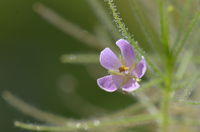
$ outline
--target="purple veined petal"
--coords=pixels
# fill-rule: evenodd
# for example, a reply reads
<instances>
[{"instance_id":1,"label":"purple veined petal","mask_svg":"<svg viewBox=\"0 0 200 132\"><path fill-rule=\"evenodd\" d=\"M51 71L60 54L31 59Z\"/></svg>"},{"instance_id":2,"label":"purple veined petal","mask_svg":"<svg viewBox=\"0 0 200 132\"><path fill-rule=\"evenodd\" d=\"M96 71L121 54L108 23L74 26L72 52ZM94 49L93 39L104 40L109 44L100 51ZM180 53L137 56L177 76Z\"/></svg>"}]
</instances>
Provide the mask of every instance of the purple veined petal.
<instances>
[{"instance_id":1,"label":"purple veined petal","mask_svg":"<svg viewBox=\"0 0 200 132\"><path fill-rule=\"evenodd\" d=\"M113 92L117 90L117 88L114 82L113 83L112 75L108 75L106 76L105 76L101 78L97 79L97 83L100 88L108 92Z\"/></svg>"},{"instance_id":2,"label":"purple veined petal","mask_svg":"<svg viewBox=\"0 0 200 132\"><path fill-rule=\"evenodd\" d=\"M129 79L122 88L123 91L130 92L134 91L140 87L140 86L137 81L136 81L133 79Z\"/></svg>"},{"instance_id":3,"label":"purple veined petal","mask_svg":"<svg viewBox=\"0 0 200 132\"><path fill-rule=\"evenodd\" d=\"M132 67L132 66L134 63L135 59L135 55L132 47L129 43L129 42L123 39L121 39L117 41L116 44L120 49L122 55L124 59L126 66L131 67Z\"/></svg>"},{"instance_id":4,"label":"purple veined petal","mask_svg":"<svg viewBox=\"0 0 200 132\"><path fill-rule=\"evenodd\" d=\"M114 54L116 53L111 52L113 51L108 48L105 48L100 54L100 64L105 68L109 70L114 70L118 69L121 65L120 61L116 55Z\"/></svg>"},{"instance_id":5,"label":"purple veined petal","mask_svg":"<svg viewBox=\"0 0 200 132\"><path fill-rule=\"evenodd\" d=\"M136 66L132 73L132 74L138 78L140 78L145 74L147 67L147 66L146 62L143 56L142 57L141 61L136 65Z\"/></svg>"},{"instance_id":6,"label":"purple veined petal","mask_svg":"<svg viewBox=\"0 0 200 132\"><path fill-rule=\"evenodd\" d=\"M114 83L117 88L120 88L124 80L124 76L118 75L112 75L112 78Z\"/></svg>"}]
</instances>

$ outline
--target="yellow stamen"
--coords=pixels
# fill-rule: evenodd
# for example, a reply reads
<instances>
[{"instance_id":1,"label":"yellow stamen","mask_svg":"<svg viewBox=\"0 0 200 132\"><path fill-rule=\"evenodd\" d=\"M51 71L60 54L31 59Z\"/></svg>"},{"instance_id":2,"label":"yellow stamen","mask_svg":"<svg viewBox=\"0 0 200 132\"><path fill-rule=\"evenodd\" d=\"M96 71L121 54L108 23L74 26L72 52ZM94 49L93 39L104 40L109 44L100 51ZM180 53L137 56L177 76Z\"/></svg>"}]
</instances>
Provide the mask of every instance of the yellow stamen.
<instances>
[{"instance_id":1,"label":"yellow stamen","mask_svg":"<svg viewBox=\"0 0 200 132\"><path fill-rule=\"evenodd\" d=\"M119 72L124 72L130 69L128 68L130 67L127 67L123 65L120 67L119 68Z\"/></svg>"},{"instance_id":2,"label":"yellow stamen","mask_svg":"<svg viewBox=\"0 0 200 132\"><path fill-rule=\"evenodd\" d=\"M142 80L139 78L135 78L136 81L139 82Z\"/></svg>"}]
</instances>

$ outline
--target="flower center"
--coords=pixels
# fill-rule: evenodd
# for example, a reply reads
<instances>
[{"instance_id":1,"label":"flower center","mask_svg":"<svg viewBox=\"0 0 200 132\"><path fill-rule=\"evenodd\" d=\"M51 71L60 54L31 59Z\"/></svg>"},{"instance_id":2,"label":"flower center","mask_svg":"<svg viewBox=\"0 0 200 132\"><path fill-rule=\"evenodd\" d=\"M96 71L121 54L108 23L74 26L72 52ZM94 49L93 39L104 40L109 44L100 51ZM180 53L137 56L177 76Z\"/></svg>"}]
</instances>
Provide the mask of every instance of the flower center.
<instances>
[{"instance_id":1,"label":"flower center","mask_svg":"<svg viewBox=\"0 0 200 132\"><path fill-rule=\"evenodd\" d=\"M120 73L123 72L130 70L128 69L130 68L123 65L120 67L118 68L120 69L118 69Z\"/></svg>"},{"instance_id":2,"label":"flower center","mask_svg":"<svg viewBox=\"0 0 200 132\"><path fill-rule=\"evenodd\" d=\"M135 78L136 81L139 82L142 80L139 78Z\"/></svg>"}]
</instances>

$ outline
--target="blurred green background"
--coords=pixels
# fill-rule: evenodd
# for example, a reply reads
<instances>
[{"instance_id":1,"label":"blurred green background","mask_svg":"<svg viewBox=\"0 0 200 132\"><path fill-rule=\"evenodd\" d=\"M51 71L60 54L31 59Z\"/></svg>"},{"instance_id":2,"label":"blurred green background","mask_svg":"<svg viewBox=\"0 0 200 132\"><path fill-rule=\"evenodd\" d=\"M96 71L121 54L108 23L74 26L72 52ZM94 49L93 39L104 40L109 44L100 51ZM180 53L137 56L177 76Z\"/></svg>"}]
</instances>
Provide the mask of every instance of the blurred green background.
<instances>
[{"instance_id":1,"label":"blurred green background","mask_svg":"<svg viewBox=\"0 0 200 132\"><path fill-rule=\"evenodd\" d=\"M41 110L68 118L73 119L92 119L104 115L109 115L126 107L136 102L135 99L116 92L112 93L108 93L100 89L95 82L97 78L107 74L107 71L98 64L63 64L60 59L63 54L92 53L100 54L98 53L107 46L113 49L115 41L121 37L113 37L117 31L109 32L106 25L101 23L105 20L99 20L95 13L98 11L98 8L92 9L88 2L93 0L27 0L20 0L16 1L6 0L1 0L0 3L0 87L0 94L4 93L4 91L8 91L19 98ZM150 59L164 71L162 56L164 55L162 46L159 34L160 30L158 5L156 7L156 0L152 1L146 0L114 0L123 20L128 28L130 33L134 35L134 39L138 41L139 45L146 51ZM199 9L199 0L169 0L166 8L169 14L170 34L170 46L172 47L177 44L184 34L189 24L193 17ZM84 30L84 33L90 33L95 36L100 40L99 36L103 38L101 45L94 43L98 48L86 44L82 41L78 40L62 31L51 24L34 11L33 7L37 2L41 3L67 20ZM27 131L17 128L15 128L13 122L17 120L27 123L45 124L18 110L7 103L1 96L0 99L0 132L21 131ZM196 28L189 37L187 43L187 48L183 47L185 52L194 57L191 64L195 61L196 68L187 67L186 74L181 77L190 81L188 77L193 75L199 65L199 23L197 23ZM156 91L154 85L147 91L150 98L159 102L162 95L159 93L160 85L158 85ZM185 111L185 115L193 113L191 107L180 107L181 111ZM142 82L144 83L156 76L149 74L149 69ZM146 131L147 127L135 127L129 131ZM108 15L112 14L103 0L99 0L106 10ZM177 68L173 74L175 75L177 70L181 64L178 58ZM184 53L180 58L181 62L185 59L184 57L188 55ZM180 116L180 110L173 110L171 111L177 113L178 117ZM180 126L181 129L188 131L182 126ZM154 128L153 123L148 126ZM110 21L114 24L114 19ZM180 80L180 84L185 81ZM129 114L133 115L132 110ZM197 97L199 97L198 90Z\"/></svg>"},{"instance_id":2,"label":"blurred green background","mask_svg":"<svg viewBox=\"0 0 200 132\"><path fill-rule=\"evenodd\" d=\"M92 77L88 72L87 67L91 68L95 68L99 65L93 65L87 66L71 64L62 64L60 61L60 55L67 53L98 53L101 49L98 50L90 47L64 33L43 19L33 11L33 5L37 2L41 2L48 7L52 9L60 15L84 29L90 32L93 32L95 26L99 23L91 8L85 0L69 0L65 1L57 0L42 0L38 1L32 0L20 0L16 1L10 0L0 0L0 46L0 92L7 90L11 92L25 101L42 110L60 115L65 117L74 118L86 118L94 115L96 116L118 110L128 105L134 100L118 93L111 94L103 91L96 84L96 78ZM18 120L28 122L38 123L39 122L23 114L9 105L0 97L0 131L22 131L19 129L14 127L13 121ZM90 114L90 109L99 110ZM63 93L63 86L68 93ZM69 91L74 90L75 86L76 88L72 95ZM82 104L83 100L89 104L87 105ZM106 74L106 71L101 68L103 73L101 74ZM99 77L102 75L96 75Z\"/></svg>"}]
</instances>

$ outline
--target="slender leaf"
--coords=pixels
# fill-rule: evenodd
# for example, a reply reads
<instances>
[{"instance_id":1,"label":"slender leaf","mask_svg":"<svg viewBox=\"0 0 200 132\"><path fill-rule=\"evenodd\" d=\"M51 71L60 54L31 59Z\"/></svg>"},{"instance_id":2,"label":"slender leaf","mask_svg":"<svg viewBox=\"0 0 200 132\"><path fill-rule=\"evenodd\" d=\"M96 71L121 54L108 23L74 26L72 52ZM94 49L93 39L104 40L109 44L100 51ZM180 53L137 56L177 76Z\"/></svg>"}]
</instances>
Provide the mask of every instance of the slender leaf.
<instances>
[{"instance_id":1,"label":"slender leaf","mask_svg":"<svg viewBox=\"0 0 200 132\"><path fill-rule=\"evenodd\" d=\"M188 38L197 22L198 22L200 15L200 11L198 11L195 15L191 22L188 26L186 31L183 36L183 38L178 42L176 47L174 48L175 52L175 56L178 56L182 50L185 44L188 39Z\"/></svg>"},{"instance_id":2,"label":"slender leaf","mask_svg":"<svg viewBox=\"0 0 200 132\"><path fill-rule=\"evenodd\" d=\"M20 111L25 114L41 121L42 121L54 124L64 124L69 121L72 121L69 119L67 119L60 116L56 115L46 112L40 110L35 107L30 105L26 103L22 100L13 95L9 92L8 91L4 91L2 95L3 99L12 106Z\"/></svg>"},{"instance_id":3,"label":"slender leaf","mask_svg":"<svg viewBox=\"0 0 200 132\"><path fill-rule=\"evenodd\" d=\"M62 63L73 63L88 64L98 64L99 62L99 58L98 54L65 54L60 57L62 58L60 58Z\"/></svg>"},{"instance_id":4,"label":"slender leaf","mask_svg":"<svg viewBox=\"0 0 200 132\"><path fill-rule=\"evenodd\" d=\"M46 20L51 24L58 28L58 29L80 41L83 42L89 46L96 48L102 48L100 43L98 39L96 37L85 30L80 28L79 26L73 23L66 19L65 19L56 13L51 9L40 3L36 3L33 8L35 12L39 14L40 16Z\"/></svg>"},{"instance_id":5,"label":"slender leaf","mask_svg":"<svg viewBox=\"0 0 200 132\"><path fill-rule=\"evenodd\" d=\"M87 1L92 8L97 17L103 26L105 26L105 27L108 31L109 33L113 33L110 35L112 35L116 38L118 39L120 36L120 35L117 30L115 26L113 25L112 20L108 14L105 10L104 8L99 1L100 0L87 0Z\"/></svg>"},{"instance_id":6,"label":"slender leaf","mask_svg":"<svg viewBox=\"0 0 200 132\"><path fill-rule=\"evenodd\" d=\"M123 118L117 119L107 120L103 122L97 122L97 120L93 121L86 122L82 122L74 124L69 124L61 126L56 126L40 125L30 124L17 121L15 122L15 126L18 127L29 130L40 131L66 131L81 130L81 129L85 130L97 128L108 127L112 127L121 126L129 124L133 124L132 125L140 123L155 120L153 119L158 118L159 115L152 115L142 114L144 115L140 115L127 118Z\"/></svg>"}]
</instances>

